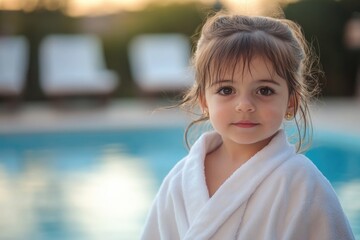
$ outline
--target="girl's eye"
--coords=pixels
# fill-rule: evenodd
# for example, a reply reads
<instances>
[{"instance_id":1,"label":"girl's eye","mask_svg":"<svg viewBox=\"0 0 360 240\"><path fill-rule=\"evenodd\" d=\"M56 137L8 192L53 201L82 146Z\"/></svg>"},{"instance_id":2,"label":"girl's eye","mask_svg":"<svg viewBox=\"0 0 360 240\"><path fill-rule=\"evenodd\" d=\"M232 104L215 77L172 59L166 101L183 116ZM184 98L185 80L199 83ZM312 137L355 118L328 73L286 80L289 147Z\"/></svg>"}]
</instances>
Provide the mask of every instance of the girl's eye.
<instances>
[{"instance_id":1,"label":"girl's eye","mask_svg":"<svg viewBox=\"0 0 360 240\"><path fill-rule=\"evenodd\" d=\"M274 90L268 87L264 87L260 88L257 92L257 94L264 96L269 96L274 94L275 93Z\"/></svg>"},{"instance_id":2,"label":"girl's eye","mask_svg":"<svg viewBox=\"0 0 360 240\"><path fill-rule=\"evenodd\" d=\"M229 87L222 87L216 92L219 94L224 96L233 94L234 92L233 88Z\"/></svg>"}]
</instances>

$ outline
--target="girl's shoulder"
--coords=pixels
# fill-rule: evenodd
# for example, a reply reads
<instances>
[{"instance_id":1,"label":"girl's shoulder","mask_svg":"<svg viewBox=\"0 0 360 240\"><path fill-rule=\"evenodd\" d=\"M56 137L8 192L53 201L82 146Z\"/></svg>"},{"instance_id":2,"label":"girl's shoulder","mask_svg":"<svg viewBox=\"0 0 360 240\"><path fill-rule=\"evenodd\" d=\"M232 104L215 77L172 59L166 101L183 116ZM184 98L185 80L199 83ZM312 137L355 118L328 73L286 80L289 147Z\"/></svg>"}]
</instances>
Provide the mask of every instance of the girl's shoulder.
<instances>
[{"instance_id":1,"label":"girl's shoulder","mask_svg":"<svg viewBox=\"0 0 360 240\"><path fill-rule=\"evenodd\" d=\"M306 156L302 154L296 154L286 161L280 166L278 167L274 173L275 177L280 177L282 180L294 185L301 186L305 186L308 188L318 188L327 190L332 189L332 187L329 181L311 160Z\"/></svg>"},{"instance_id":2,"label":"girl's shoulder","mask_svg":"<svg viewBox=\"0 0 360 240\"><path fill-rule=\"evenodd\" d=\"M172 168L164 179L162 184L162 188L167 188L172 187L181 183L185 175L189 176L190 175L199 177L203 172L204 164L204 160L207 153L218 146L222 141L220 136L214 132L207 132L202 134L194 144L191 148L188 154L178 161L173 168Z\"/></svg>"},{"instance_id":3,"label":"girl's shoulder","mask_svg":"<svg viewBox=\"0 0 360 240\"><path fill-rule=\"evenodd\" d=\"M165 177L163 181L163 185L170 181L171 181L180 177L181 177L182 172L184 168L184 166L187 160L188 156L185 156L185 157L179 160L172 168Z\"/></svg>"},{"instance_id":4,"label":"girl's shoulder","mask_svg":"<svg viewBox=\"0 0 360 240\"><path fill-rule=\"evenodd\" d=\"M289 160L284 163L284 168L288 168L286 169L291 170L304 174L304 177L310 177L316 175L321 175L322 177L322 173L320 171L312 161L308 157L303 154L294 154Z\"/></svg>"}]
</instances>

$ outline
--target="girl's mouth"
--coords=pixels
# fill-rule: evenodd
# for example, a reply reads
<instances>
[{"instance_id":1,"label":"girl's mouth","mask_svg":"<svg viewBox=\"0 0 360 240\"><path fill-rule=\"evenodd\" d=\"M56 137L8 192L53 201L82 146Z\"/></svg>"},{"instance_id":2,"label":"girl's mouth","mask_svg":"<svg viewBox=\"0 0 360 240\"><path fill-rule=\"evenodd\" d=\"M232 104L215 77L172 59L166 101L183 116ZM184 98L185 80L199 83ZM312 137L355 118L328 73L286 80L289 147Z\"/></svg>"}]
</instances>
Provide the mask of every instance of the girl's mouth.
<instances>
[{"instance_id":1,"label":"girl's mouth","mask_svg":"<svg viewBox=\"0 0 360 240\"><path fill-rule=\"evenodd\" d=\"M234 125L241 128L251 128L255 127L259 125L259 123L248 121L239 121L241 122L237 122L232 125Z\"/></svg>"}]
</instances>

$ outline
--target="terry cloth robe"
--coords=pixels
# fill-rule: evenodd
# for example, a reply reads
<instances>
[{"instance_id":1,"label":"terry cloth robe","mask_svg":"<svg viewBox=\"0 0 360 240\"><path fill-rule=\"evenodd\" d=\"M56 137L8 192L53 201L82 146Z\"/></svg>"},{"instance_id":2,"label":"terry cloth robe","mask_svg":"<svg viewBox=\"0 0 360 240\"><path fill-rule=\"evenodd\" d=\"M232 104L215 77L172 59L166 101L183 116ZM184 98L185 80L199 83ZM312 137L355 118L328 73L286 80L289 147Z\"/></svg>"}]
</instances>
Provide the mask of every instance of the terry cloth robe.
<instances>
[{"instance_id":1,"label":"terry cloth robe","mask_svg":"<svg viewBox=\"0 0 360 240\"><path fill-rule=\"evenodd\" d=\"M187 156L179 162L175 166L165 178L156 197L146 222L141 239L158 240L205 240L209 239L224 240L238 239L243 240L347 240L354 239L351 229L333 189L328 181L320 172L311 161L304 156L295 152L295 148L288 143L284 131L280 130L270 143L235 171L220 187L210 199L205 181L204 164L205 156L221 144L221 137L215 132L207 133L201 136L193 146Z\"/></svg>"}]
</instances>

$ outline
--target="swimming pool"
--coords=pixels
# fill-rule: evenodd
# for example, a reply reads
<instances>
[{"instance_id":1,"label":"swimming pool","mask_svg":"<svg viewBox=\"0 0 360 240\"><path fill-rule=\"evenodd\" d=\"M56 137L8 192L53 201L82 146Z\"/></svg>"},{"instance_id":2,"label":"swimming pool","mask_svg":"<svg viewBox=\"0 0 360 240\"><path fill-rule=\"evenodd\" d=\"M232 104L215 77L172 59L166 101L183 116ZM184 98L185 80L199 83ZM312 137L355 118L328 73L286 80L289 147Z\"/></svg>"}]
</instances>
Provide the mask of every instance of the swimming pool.
<instances>
[{"instance_id":1,"label":"swimming pool","mask_svg":"<svg viewBox=\"0 0 360 240\"><path fill-rule=\"evenodd\" d=\"M0 207L2 211L0 218L0 239L137 239L150 204L163 178L173 165L187 153L183 140L183 128L164 127L114 131L99 131L48 133L0 134ZM319 168L330 180L339 196L356 236L360 239L360 205L358 200L360 193L360 152L357 139L352 139L321 133L315 137L314 148L307 153Z\"/></svg>"}]
</instances>

